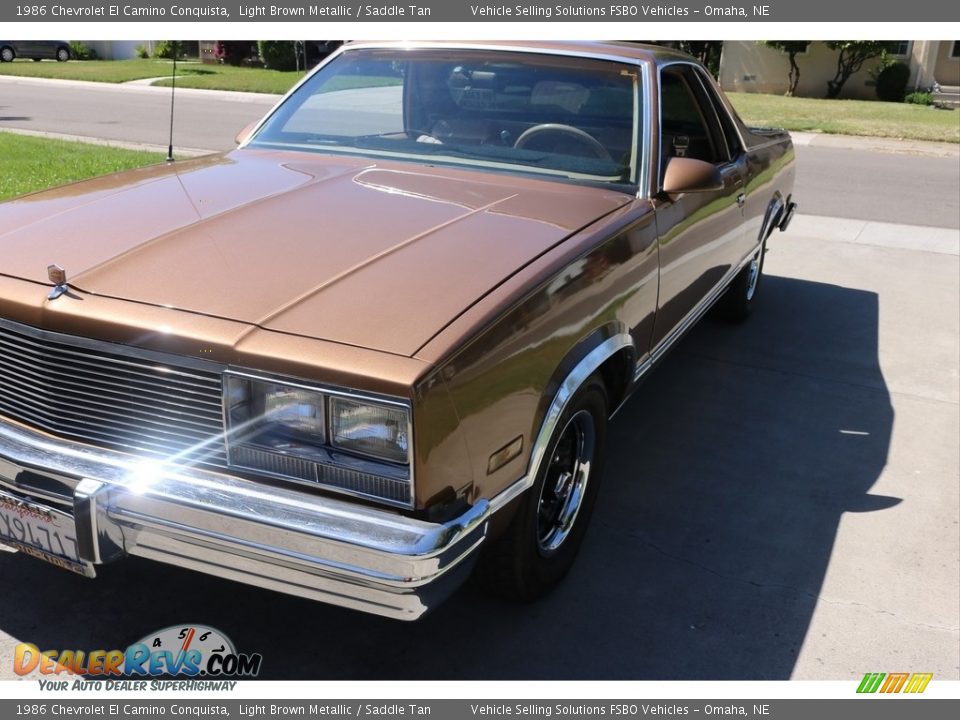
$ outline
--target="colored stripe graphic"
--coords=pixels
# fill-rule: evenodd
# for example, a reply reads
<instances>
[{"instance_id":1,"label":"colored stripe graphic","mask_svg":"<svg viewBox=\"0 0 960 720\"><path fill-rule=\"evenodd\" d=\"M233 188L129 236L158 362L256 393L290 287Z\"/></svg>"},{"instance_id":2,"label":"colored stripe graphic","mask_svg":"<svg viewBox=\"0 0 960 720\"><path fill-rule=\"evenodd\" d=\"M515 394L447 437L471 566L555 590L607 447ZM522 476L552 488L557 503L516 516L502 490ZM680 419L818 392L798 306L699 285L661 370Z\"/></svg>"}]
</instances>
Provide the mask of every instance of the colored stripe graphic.
<instances>
[{"instance_id":1,"label":"colored stripe graphic","mask_svg":"<svg viewBox=\"0 0 960 720\"><path fill-rule=\"evenodd\" d=\"M857 693L872 693L876 692L885 676L885 673L866 673L863 678L860 685L857 690Z\"/></svg>"},{"instance_id":2,"label":"colored stripe graphic","mask_svg":"<svg viewBox=\"0 0 960 720\"><path fill-rule=\"evenodd\" d=\"M906 687L903 692L908 693L923 693L932 678L933 674L931 673L914 673L911 677Z\"/></svg>"},{"instance_id":3,"label":"colored stripe graphic","mask_svg":"<svg viewBox=\"0 0 960 720\"><path fill-rule=\"evenodd\" d=\"M909 673L890 673L880 690L881 693L899 693L909 676Z\"/></svg>"},{"instance_id":4,"label":"colored stripe graphic","mask_svg":"<svg viewBox=\"0 0 960 720\"><path fill-rule=\"evenodd\" d=\"M857 693L869 694L878 692L888 694L905 693L922 694L933 677L933 673L866 673L857 689Z\"/></svg>"}]
</instances>

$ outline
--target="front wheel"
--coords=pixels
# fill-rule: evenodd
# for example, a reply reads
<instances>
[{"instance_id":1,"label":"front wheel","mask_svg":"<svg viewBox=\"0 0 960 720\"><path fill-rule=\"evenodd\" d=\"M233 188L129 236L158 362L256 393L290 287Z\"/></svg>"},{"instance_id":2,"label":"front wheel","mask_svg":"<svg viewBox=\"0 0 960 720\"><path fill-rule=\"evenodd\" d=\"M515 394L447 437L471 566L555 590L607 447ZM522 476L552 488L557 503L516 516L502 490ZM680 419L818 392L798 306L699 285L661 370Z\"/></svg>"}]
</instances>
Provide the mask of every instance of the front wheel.
<instances>
[{"instance_id":1,"label":"front wheel","mask_svg":"<svg viewBox=\"0 0 960 720\"><path fill-rule=\"evenodd\" d=\"M12 62L15 57L15 53L11 47L4 47L0 49L0 62Z\"/></svg>"},{"instance_id":2,"label":"front wheel","mask_svg":"<svg viewBox=\"0 0 960 720\"><path fill-rule=\"evenodd\" d=\"M56 52L56 60L59 62L67 62L70 58L70 52L68 48L64 47L59 47Z\"/></svg>"},{"instance_id":3,"label":"front wheel","mask_svg":"<svg viewBox=\"0 0 960 720\"><path fill-rule=\"evenodd\" d=\"M534 484L524 497L511 523L502 536L485 547L477 569L477 579L486 590L498 596L530 601L542 597L557 585L573 564L583 540L597 494L604 464L607 424L607 395L601 379L593 377L580 388L563 412L548 443L548 448Z\"/></svg>"}]
</instances>

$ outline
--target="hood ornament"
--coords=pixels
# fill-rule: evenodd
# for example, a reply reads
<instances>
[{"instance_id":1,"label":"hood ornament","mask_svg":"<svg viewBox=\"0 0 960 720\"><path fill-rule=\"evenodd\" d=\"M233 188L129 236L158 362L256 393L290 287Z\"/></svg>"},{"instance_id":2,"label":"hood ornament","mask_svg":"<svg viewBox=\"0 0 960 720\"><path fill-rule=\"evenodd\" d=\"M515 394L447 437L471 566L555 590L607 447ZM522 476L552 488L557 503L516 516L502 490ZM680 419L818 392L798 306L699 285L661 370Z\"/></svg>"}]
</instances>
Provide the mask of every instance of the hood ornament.
<instances>
[{"instance_id":1,"label":"hood ornament","mask_svg":"<svg viewBox=\"0 0 960 720\"><path fill-rule=\"evenodd\" d=\"M55 264L50 264L47 269L49 279L55 286L48 296L48 300L54 300L69 292L69 288L67 284L67 278L65 269Z\"/></svg>"}]
</instances>

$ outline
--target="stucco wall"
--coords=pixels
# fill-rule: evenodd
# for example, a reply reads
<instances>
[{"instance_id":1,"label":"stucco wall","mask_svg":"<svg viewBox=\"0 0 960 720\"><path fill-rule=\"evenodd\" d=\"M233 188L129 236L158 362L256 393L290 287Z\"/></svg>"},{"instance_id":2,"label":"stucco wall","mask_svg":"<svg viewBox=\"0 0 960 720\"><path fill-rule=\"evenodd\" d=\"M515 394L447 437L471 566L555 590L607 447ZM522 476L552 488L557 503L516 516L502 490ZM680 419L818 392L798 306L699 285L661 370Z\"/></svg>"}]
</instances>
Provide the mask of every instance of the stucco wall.
<instances>
[{"instance_id":1,"label":"stucco wall","mask_svg":"<svg viewBox=\"0 0 960 720\"><path fill-rule=\"evenodd\" d=\"M766 47L757 42L743 41L730 41L724 43L720 67L720 83L724 90L733 91L778 94L784 94L788 87L789 62L786 54ZM808 97L826 97L828 79L832 79L835 73L838 53L831 50L822 42L812 42L805 54L797 55L797 63L800 69L800 79L796 95ZM861 70L850 77L842 89L841 97L875 99L874 86L864 84L871 80L869 70L875 68L878 60L867 61Z\"/></svg>"},{"instance_id":2,"label":"stucco wall","mask_svg":"<svg viewBox=\"0 0 960 720\"><path fill-rule=\"evenodd\" d=\"M141 45L146 46L150 45L148 41L84 41L84 44L95 51L100 59L128 59L136 57L136 48Z\"/></svg>"},{"instance_id":3,"label":"stucco wall","mask_svg":"<svg viewBox=\"0 0 960 720\"><path fill-rule=\"evenodd\" d=\"M937 56L934 72L934 77L939 84L945 86L960 86L960 58L950 58L953 41L941 41Z\"/></svg>"}]
</instances>

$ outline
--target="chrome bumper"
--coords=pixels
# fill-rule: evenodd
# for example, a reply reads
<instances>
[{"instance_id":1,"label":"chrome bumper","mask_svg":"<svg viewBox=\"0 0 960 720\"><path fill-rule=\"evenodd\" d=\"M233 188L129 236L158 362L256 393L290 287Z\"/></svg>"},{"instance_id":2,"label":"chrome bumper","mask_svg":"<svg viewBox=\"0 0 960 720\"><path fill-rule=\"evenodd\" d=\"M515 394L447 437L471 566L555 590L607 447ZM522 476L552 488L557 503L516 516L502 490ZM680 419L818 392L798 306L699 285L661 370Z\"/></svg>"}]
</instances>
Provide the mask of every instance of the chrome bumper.
<instances>
[{"instance_id":1,"label":"chrome bumper","mask_svg":"<svg viewBox=\"0 0 960 720\"><path fill-rule=\"evenodd\" d=\"M193 468L167 468L118 453L48 437L0 421L0 486L8 492L74 514L79 552L84 560L100 565L133 554L245 583L397 619L415 620L444 599L469 573L487 529L489 503L480 501L457 519L441 524L419 521L391 512L258 484L242 478Z\"/></svg>"}]
</instances>

